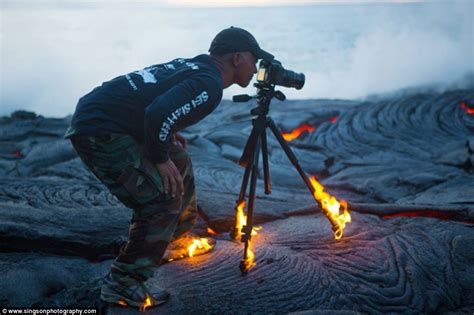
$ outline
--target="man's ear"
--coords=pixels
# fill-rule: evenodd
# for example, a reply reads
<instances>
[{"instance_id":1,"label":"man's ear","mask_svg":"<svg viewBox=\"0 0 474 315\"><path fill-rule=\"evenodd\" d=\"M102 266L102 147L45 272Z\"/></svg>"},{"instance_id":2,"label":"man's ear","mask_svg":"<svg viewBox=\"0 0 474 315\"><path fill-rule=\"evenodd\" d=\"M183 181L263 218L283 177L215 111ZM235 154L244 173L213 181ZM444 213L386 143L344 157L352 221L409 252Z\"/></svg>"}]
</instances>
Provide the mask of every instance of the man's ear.
<instances>
[{"instance_id":1,"label":"man's ear","mask_svg":"<svg viewBox=\"0 0 474 315\"><path fill-rule=\"evenodd\" d=\"M237 52L233 54L232 61L233 66L236 67L239 65L240 65L242 58L241 54L238 52Z\"/></svg>"}]
</instances>

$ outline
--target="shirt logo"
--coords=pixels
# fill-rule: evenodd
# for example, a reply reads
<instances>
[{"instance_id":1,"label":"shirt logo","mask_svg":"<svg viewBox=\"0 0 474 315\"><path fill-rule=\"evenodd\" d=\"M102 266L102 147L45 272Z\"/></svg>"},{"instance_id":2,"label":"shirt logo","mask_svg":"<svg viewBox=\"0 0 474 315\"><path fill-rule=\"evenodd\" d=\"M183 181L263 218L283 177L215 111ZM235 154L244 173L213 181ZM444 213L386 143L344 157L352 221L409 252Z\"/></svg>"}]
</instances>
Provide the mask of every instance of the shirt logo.
<instances>
[{"instance_id":1,"label":"shirt logo","mask_svg":"<svg viewBox=\"0 0 474 315\"><path fill-rule=\"evenodd\" d=\"M157 80L153 74L157 68L158 67L152 67L148 68L145 68L141 70L136 71L133 73L140 75L145 83L157 83Z\"/></svg>"},{"instance_id":2,"label":"shirt logo","mask_svg":"<svg viewBox=\"0 0 474 315\"><path fill-rule=\"evenodd\" d=\"M207 101L209 97L207 91L203 91L192 100L189 102L183 105L170 114L165 120L162 125L159 134L159 138L163 143L167 138L173 125L177 122L179 118L186 115L190 113L191 110L196 108Z\"/></svg>"},{"instance_id":3,"label":"shirt logo","mask_svg":"<svg viewBox=\"0 0 474 315\"><path fill-rule=\"evenodd\" d=\"M199 68L199 66L192 62L188 62L184 59L183 58L179 58L172 61L180 64L184 64L188 67L189 67L193 70L198 70Z\"/></svg>"}]
</instances>

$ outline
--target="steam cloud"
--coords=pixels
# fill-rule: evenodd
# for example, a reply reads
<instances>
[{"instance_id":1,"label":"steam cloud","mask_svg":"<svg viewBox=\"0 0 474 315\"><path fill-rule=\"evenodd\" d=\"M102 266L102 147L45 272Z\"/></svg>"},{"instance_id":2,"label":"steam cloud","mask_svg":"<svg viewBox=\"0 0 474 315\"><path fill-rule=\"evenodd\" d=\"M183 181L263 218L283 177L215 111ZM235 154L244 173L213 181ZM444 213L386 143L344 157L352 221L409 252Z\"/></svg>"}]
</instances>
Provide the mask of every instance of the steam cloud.
<instances>
[{"instance_id":1,"label":"steam cloud","mask_svg":"<svg viewBox=\"0 0 474 315\"><path fill-rule=\"evenodd\" d=\"M73 112L78 98L102 82L121 74L178 57L186 57L206 52L210 41L217 31L230 25L239 25L252 31L263 48L274 53L286 68L305 73L307 82L302 90L282 89L289 98L361 98L371 94L391 92L403 88L434 84L439 88L451 87L454 82L473 85L472 76L465 75L474 72L474 43L472 14L474 7L473 1L451 1L420 4L395 4L347 6L321 6L298 8L216 9L197 10L152 8L132 8L138 12L130 13L131 8L122 7L110 9L100 8L66 7L18 9L10 8L3 9L3 22L1 32L1 86L0 115L8 115L16 109L28 109L47 116L64 116ZM224 98L243 93L254 94L256 89L233 86L224 91ZM257 20L263 13L272 18Z\"/></svg>"}]
</instances>

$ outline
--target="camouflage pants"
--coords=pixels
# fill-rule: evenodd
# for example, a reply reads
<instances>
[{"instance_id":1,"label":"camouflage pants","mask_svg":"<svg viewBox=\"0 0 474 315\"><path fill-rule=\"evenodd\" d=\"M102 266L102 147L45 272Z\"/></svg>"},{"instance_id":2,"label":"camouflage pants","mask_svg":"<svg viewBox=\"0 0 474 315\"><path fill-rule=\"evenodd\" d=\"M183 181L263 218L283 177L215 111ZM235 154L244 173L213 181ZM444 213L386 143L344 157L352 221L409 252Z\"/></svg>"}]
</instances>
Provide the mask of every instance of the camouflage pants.
<instances>
[{"instance_id":1,"label":"camouflage pants","mask_svg":"<svg viewBox=\"0 0 474 315\"><path fill-rule=\"evenodd\" d=\"M182 175L185 191L184 196L171 197L169 193L165 195L160 175L156 167L147 159L143 155L143 149L131 136L118 134L109 134L97 136L74 135L71 139L72 144L83 162L108 189L125 205L133 210L128 242L122 247L118 256L112 264L112 275L116 280L131 278L144 281L153 275L153 268L158 265L170 241L190 231L196 221L196 204L194 180L191 161L186 151L180 145L172 145L170 152L170 157Z\"/></svg>"}]
</instances>

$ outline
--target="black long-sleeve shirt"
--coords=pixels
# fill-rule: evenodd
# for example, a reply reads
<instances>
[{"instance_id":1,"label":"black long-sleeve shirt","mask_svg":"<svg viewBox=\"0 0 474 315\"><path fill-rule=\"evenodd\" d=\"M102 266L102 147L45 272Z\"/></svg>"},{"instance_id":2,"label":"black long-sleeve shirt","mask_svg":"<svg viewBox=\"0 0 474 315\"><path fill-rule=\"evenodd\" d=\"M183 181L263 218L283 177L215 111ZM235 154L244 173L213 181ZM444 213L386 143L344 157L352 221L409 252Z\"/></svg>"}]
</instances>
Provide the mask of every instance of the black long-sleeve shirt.
<instances>
[{"instance_id":1,"label":"black long-sleeve shirt","mask_svg":"<svg viewBox=\"0 0 474 315\"><path fill-rule=\"evenodd\" d=\"M167 63L154 65L113 79L104 83L80 99L72 119L71 126L66 133L66 138L75 134L96 135L108 133L120 133L132 135L139 143L143 143L146 156L153 162L162 163L169 159L170 134L178 131L199 121L212 112L221 101L223 86L222 78L219 71L212 61L209 55L202 54L190 59L176 59Z\"/></svg>"}]
</instances>

